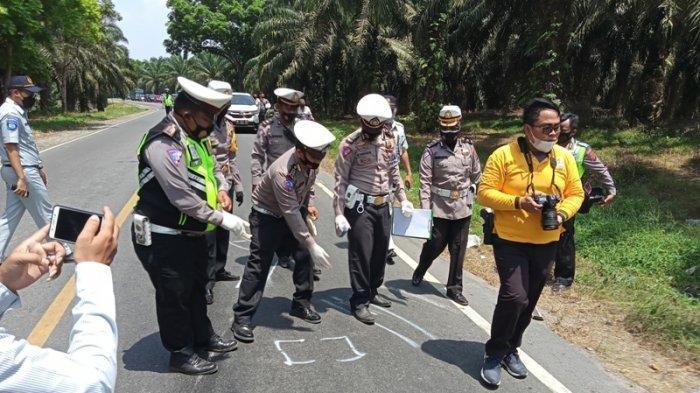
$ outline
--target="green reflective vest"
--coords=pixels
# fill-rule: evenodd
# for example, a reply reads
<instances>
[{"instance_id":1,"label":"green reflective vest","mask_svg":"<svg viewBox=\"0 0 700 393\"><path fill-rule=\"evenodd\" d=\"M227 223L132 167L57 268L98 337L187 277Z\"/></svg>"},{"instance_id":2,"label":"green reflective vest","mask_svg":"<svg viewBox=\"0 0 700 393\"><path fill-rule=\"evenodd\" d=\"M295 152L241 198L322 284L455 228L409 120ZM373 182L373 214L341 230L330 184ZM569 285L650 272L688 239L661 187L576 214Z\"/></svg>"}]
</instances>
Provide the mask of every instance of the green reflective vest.
<instances>
[{"instance_id":1,"label":"green reflective vest","mask_svg":"<svg viewBox=\"0 0 700 393\"><path fill-rule=\"evenodd\" d=\"M210 141L207 137L198 141L187 136L184 140L186 164L188 171L189 181L192 187L205 193L208 206L215 210L218 204L218 184L214 174L216 165L216 159L211 153ZM213 231L217 226L208 223L206 231ZM186 220L190 218L181 212L181 219ZM200 180L204 178L204 185ZM193 173L199 176L192 176Z\"/></svg>"},{"instance_id":2,"label":"green reflective vest","mask_svg":"<svg viewBox=\"0 0 700 393\"><path fill-rule=\"evenodd\" d=\"M173 95L168 94L164 96L163 101L164 106L169 107L173 107L174 105L174 100L172 96Z\"/></svg>"},{"instance_id":3,"label":"green reflective vest","mask_svg":"<svg viewBox=\"0 0 700 393\"><path fill-rule=\"evenodd\" d=\"M590 145L579 141L575 141L572 150L570 150L575 159L578 171L579 177L583 178L585 170L584 161L586 154L586 152Z\"/></svg>"}]
</instances>

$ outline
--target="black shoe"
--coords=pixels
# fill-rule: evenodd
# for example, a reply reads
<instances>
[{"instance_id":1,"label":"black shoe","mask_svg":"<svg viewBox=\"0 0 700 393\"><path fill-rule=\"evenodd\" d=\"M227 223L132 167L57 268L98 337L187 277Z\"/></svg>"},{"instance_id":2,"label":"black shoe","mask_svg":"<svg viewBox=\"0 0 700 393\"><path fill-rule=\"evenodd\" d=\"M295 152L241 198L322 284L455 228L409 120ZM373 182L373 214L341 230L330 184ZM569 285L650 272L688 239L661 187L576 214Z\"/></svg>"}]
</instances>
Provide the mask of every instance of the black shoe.
<instances>
[{"instance_id":1,"label":"black shoe","mask_svg":"<svg viewBox=\"0 0 700 393\"><path fill-rule=\"evenodd\" d=\"M379 297L380 296L376 296L369 302L372 304L376 305L380 307L388 308L391 307L391 303L390 301Z\"/></svg>"},{"instance_id":2,"label":"black shoe","mask_svg":"<svg viewBox=\"0 0 700 393\"><path fill-rule=\"evenodd\" d=\"M234 321L233 325L231 327L234 337L239 341L246 343L250 343L254 342L254 335L252 327L248 324L238 324Z\"/></svg>"},{"instance_id":3,"label":"black shoe","mask_svg":"<svg viewBox=\"0 0 700 393\"><path fill-rule=\"evenodd\" d=\"M169 366L170 370L184 374L191 375L201 375L212 374L218 371L218 366L214 363L202 358L196 354L190 354L178 352L172 352L170 358L170 362Z\"/></svg>"},{"instance_id":4,"label":"black shoe","mask_svg":"<svg viewBox=\"0 0 700 393\"><path fill-rule=\"evenodd\" d=\"M309 323L316 324L321 323L321 316L309 306L294 305L289 313L291 317L292 316L299 318Z\"/></svg>"},{"instance_id":5,"label":"black shoe","mask_svg":"<svg viewBox=\"0 0 700 393\"><path fill-rule=\"evenodd\" d=\"M209 342L204 346L200 348L210 352L224 353L233 351L237 349L237 340L226 340L219 336L215 334L210 337Z\"/></svg>"},{"instance_id":6,"label":"black shoe","mask_svg":"<svg viewBox=\"0 0 700 393\"><path fill-rule=\"evenodd\" d=\"M213 304L213 290L209 289L206 289L205 294L205 296L206 304L209 305Z\"/></svg>"},{"instance_id":7,"label":"black shoe","mask_svg":"<svg viewBox=\"0 0 700 393\"><path fill-rule=\"evenodd\" d=\"M386 264L389 265L394 265L395 263L394 259L397 255L395 251L392 249L391 248L388 252L386 260Z\"/></svg>"},{"instance_id":8,"label":"black shoe","mask_svg":"<svg viewBox=\"0 0 700 393\"><path fill-rule=\"evenodd\" d=\"M289 269L290 267L290 262L291 258L289 257L285 257L287 258L278 258L278 266L282 268Z\"/></svg>"},{"instance_id":9,"label":"black shoe","mask_svg":"<svg viewBox=\"0 0 700 393\"><path fill-rule=\"evenodd\" d=\"M370 325L374 324L375 320L374 316L370 312L367 306L361 305L352 311L353 316L358 320L363 323Z\"/></svg>"},{"instance_id":10,"label":"black shoe","mask_svg":"<svg viewBox=\"0 0 700 393\"><path fill-rule=\"evenodd\" d=\"M412 277L412 278L411 282L413 286L418 286L422 283L423 279L423 278L418 276L414 273Z\"/></svg>"},{"instance_id":11,"label":"black shoe","mask_svg":"<svg viewBox=\"0 0 700 393\"><path fill-rule=\"evenodd\" d=\"M316 281L320 281L321 270L317 268L314 268L313 271L313 280Z\"/></svg>"},{"instance_id":12,"label":"black shoe","mask_svg":"<svg viewBox=\"0 0 700 393\"><path fill-rule=\"evenodd\" d=\"M224 270L218 273L217 273L215 277L216 281L236 281L240 279L240 276L235 275L230 272L226 270Z\"/></svg>"},{"instance_id":13,"label":"black shoe","mask_svg":"<svg viewBox=\"0 0 700 393\"><path fill-rule=\"evenodd\" d=\"M465 296L460 292L454 292L456 293L448 292L447 293L447 297L457 303L466 307L469 303Z\"/></svg>"},{"instance_id":14,"label":"black shoe","mask_svg":"<svg viewBox=\"0 0 700 393\"><path fill-rule=\"evenodd\" d=\"M565 291L571 288L572 283L569 280L558 278L552 286L552 292L557 294Z\"/></svg>"}]
</instances>

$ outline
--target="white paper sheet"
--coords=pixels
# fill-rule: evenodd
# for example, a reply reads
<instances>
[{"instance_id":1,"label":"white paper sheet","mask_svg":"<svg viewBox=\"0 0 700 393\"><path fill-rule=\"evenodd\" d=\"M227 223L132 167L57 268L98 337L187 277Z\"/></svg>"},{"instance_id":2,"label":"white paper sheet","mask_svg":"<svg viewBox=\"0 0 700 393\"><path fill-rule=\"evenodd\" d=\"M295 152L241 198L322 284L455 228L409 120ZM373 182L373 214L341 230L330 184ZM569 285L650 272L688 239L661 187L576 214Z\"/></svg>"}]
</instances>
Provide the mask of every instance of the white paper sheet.
<instances>
[{"instance_id":1,"label":"white paper sheet","mask_svg":"<svg viewBox=\"0 0 700 393\"><path fill-rule=\"evenodd\" d=\"M401 212L401 207L393 207L393 216L392 235L428 239L430 238L432 222L432 211L429 209L415 209L411 217L407 219Z\"/></svg>"}]
</instances>

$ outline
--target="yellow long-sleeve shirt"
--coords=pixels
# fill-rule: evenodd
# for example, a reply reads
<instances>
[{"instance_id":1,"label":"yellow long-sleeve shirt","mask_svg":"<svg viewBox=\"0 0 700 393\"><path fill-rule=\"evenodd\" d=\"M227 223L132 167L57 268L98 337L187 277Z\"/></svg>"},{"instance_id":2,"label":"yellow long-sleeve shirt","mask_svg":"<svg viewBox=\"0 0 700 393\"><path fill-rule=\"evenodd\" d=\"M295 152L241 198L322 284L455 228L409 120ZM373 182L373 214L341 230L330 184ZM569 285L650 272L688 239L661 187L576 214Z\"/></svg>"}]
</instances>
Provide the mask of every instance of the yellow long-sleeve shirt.
<instances>
[{"instance_id":1,"label":"yellow long-sleeve shirt","mask_svg":"<svg viewBox=\"0 0 700 393\"><path fill-rule=\"evenodd\" d=\"M495 150L488 159L484 168L477 199L480 204L493 209L495 215L494 232L502 239L523 243L542 244L558 241L563 229L551 230L543 230L541 226L541 213L529 213L524 210L516 208L516 197L526 197L530 174L527 162L516 141ZM558 195L558 190L552 185L550 189L552 178L552 170L555 170L554 183L561 190L560 201L556 207L558 212L568 219L578 211L584 199L584 193L574 158L568 150L556 144L549 156L540 161L532 154L533 172L533 186L537 193ZM550 157L556 161L556 169L551 168Z\"/></svg>"}]
</instances>

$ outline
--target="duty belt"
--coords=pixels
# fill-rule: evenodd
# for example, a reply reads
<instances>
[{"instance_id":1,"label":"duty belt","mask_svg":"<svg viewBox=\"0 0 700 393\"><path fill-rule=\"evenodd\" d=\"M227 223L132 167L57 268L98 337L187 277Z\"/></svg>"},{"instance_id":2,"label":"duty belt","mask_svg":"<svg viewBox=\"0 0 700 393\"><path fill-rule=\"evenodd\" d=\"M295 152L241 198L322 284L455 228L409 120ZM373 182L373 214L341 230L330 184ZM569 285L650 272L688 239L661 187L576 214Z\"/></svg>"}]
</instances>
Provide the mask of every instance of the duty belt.
<instances>
[{"instance_id":1,"label":"duty belt","mask_svg":"<svg viewBox=\"0 0 700 393\"><path fill-rule=\"evenodd\" d=\"M166 227L151 223L150 226L151 233L155 233L167 235L179 235L191 237L197 237L204 236L206 232L187 231Z\"/></svg>"},{"instance_id":2,"label":"duty belt","mask_svg":"<svg viewBox=\"0 0 700 393\"><path fill-rule=\"evenodd\" d=\"M390 198L389 199L389 194L374 196L365 194L363 198L364 202L376 206L380 206L384 204L389 202Z\"/></svg>"},{"instance_id":3,"label":"duty belt","mask_svg":"<svg viewBox=\"0 0 700 393\"><path fill-rule=\"evenodd\" d=\"M260 213L271 216L276 218L280 218L282 217L268 210L258 206L258 205L253 204L255 205L252 205L252 209Z\"/></svg>"},{"instance_id":4,"label":"duty belt","mask_svg":"<svg viewBox=\"0 0 700 393\"><path fill-rule=\"evenodd\" d=\"M432 192L440 196L449 198L455 200L462 198L467 196L469 192L469 187L461 190L457 190L443 189L435 186L431 186L431 192Z\"/></svg>"}]
</instances>

